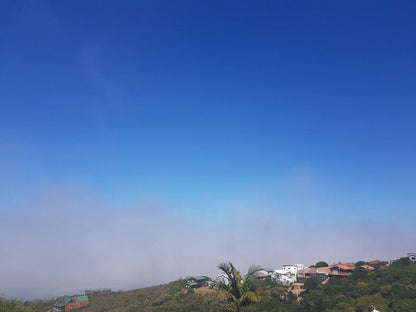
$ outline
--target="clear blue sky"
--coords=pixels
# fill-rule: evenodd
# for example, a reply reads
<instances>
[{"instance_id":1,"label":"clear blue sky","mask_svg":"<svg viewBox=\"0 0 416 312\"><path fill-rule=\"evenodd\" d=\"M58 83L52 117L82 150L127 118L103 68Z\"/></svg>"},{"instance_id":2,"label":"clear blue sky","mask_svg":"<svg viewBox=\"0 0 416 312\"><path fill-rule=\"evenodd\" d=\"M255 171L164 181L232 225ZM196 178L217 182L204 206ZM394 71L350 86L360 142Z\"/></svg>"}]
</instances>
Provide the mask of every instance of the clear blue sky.
<instances>
[{"instance_id":1,"label":"clear blue sky","mask_svg":"<svg viewBox=\"0 0 416 312\"><path fill-rule=\"evenodd\" d=\"M166 214L204 224L228 224L227 215L261 208L264 214L297 218L305 214L313 225L321 219L389 222L400 227L402 217L415 217L416 183L416 3L411 1L264 1L64 1L3 1L0 8L0 208L5 216L35 210L31 203L38 193L52 185L63 185L72 192L92 193L111 210L129 210L133 205L155 203L164 206Z\"/></svg>"}]
</instances>

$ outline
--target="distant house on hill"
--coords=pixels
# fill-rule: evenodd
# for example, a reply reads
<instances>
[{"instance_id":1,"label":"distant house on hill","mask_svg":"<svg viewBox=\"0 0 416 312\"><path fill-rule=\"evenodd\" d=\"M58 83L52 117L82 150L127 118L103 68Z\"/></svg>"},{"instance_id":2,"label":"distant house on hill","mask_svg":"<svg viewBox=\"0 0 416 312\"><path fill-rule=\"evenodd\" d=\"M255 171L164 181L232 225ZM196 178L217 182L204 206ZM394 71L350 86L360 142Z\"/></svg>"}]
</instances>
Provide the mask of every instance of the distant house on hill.
<instances>
[{"instance_id":1,"label":"distant house on hill","mask_svg":"<svg viewBox=\"0 0 416 312\"><path fill-rule=\"evenodd\" d=\"M187 277L186 280L185 288L197 288L205 286L208 286L210 282L210 278L206 276L189 276L191 277Z\"/></svg>"},{"instance_id":2,"label":"distant house on hill","mask_svg":"<svg viewBox=\"0 0 416 312\"><path fill-rule=\"evenodd\" d=\"M70 296L65 295L65 296L58 297L56 298L55 309L54 307L55 312L62 311L67 311L85 306L89 303L88 298L88 297L84 295L80 295Z\"/></svg>"}]
</instances>

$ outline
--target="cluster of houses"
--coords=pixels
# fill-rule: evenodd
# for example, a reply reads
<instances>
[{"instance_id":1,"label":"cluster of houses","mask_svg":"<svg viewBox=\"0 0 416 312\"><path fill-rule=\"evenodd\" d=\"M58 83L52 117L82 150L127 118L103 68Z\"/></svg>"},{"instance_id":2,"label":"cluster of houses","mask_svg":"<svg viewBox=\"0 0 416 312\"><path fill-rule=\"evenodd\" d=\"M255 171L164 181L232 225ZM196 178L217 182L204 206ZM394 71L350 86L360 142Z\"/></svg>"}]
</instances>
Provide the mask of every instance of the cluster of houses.
<instances>
[{"instance_id":1,"label":"cluster of houses","mask_svg":"<svg viewBox=\"0 0 416 312\"><path fill-rule=\"evenodd\" d=\"M340 278L350 276L354 270L360 270L373 271L374 267L369 264L373 263L373 265L377 264L381 261L376 260L368 264L358 265L354 263L339 263L324 267L306 267L301 264L287 265L283 265L282 269L274 270L262 270L255 273L258 279L270 279L279 283L287 285L297 282L304 282L307 278L314 277L324 280L331 278Z\"/></svg>"},{"instance_id":2,"label":"cluster of houses","mask_svg":"<svg viewBox=\"0 0 416 312\"><path fill-rule=\"evenodd\" d=\"M281 269L273 270L267 270L263 269L255 273L255 276L262 281L268 279L284 285L289 285L296 282L303 283L307 278L315 277L324 280L331 278L341 278L350 276L355 270L373 271L376 268L372 267L383 263L376 259L375 261L371 261L367 264L359 265L355 263L339 263L324 267L314 267L316 266L307 267L302 264L283 265ZM185 288L197 288L205 286L209 286L212 282L208 276L192 276L186 278ZM220 281L226 284L228 283L228 278L224 275L218 275L215 281Z\"/></svg>"}]
</instances>

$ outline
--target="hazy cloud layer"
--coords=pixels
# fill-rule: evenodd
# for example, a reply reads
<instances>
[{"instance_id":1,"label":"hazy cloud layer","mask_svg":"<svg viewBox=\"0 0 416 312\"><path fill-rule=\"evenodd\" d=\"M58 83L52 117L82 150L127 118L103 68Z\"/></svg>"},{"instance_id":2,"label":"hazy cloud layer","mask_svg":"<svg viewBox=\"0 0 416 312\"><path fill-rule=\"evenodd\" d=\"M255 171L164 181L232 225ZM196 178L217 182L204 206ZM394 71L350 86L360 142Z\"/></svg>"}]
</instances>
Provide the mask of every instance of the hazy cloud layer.
<instances>
[{"instance_id":1,"label":"hazy cloud layer","mask_svg":"<svg viewBox=\"0 0 416 312\"><path fill-rule=\"evenodd\" d=\"M401 224L361 221L345 221L329 216L321 221L295 220L285 217L291 212L251 209L229 212L223 225L211 225L203 220L184 218L169 207L149 204L125 207L108 207L95 198L81 192L71 192L66 188L55 187L40 197L12 210L5 209L0 222L1 249L0 266L0 295L21 298L46 298L57 295L79 292L91 287L110 287L114 289L127 289L163 283L193 274L217 275L216 266L220 261L231 260L244 272L250 264L259 264L269 268L276 268L286 263L297 263L312 264L322 259L329 262L396 258L403 255L413 247L415 229L405 221Z\"/></svg>"}]
</instances>

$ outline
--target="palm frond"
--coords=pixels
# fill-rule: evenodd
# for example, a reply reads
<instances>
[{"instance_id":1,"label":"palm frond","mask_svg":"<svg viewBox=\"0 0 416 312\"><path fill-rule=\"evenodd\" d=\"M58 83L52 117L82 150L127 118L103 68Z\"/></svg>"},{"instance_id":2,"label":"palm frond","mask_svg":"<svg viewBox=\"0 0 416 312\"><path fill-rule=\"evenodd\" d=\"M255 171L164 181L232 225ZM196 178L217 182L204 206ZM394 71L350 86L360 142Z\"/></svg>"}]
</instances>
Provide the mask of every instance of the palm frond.
<instances>
[{"instance_id":1,"label":"palm frond","mask_svg":"<svg viewBox=\"0 0 416 312\"><path fill-rule=\"evenodd\" d=\"M221 281L213 281L211 285L209 286L210 288L218 291L223 290L227 290L227 291L229 290L229 286L225 283Z\"/></svg>"},{"instance_id":2,"label":"palm frond","mask_svg":"<svg viewBox=\"0 0 416 312\"><path fill-rule=\"evenodd\" d=\"M257 265L251 265L249 268L247 275L247 279L248 278L252 276L257 272L261 270L263 270L263 268Z\"/></svg>"},{"instance_id":3,"label":"palm frond","mask_svg":"<svg viewBox=\"0 0 416 312\"><path fill-rule=\"evenodd\" d=\"M231 282L231 280L233 277L233 268L234 268L231 262L223 262L218 265L218 269L222 271L228 278Z\"/></svg>"},{"instance_id":4,"label":"palm frond","mask_svg":"<svg viewBox=\"0 0 416 312\"><path fill-rule=\"evenodd\" d=\"M252 291L248 291L244 293L239 300L241 305L244 305L252 303L258 302L258 296Z\"/></svg>"},{"instance_id":5,"label":"palm frond","mask_svg":"<svg viewBox=\"0 0 416 312\"><path fill-rule=\"evenodd\" d=\"M224 262L219 264L218 269L220 270L226 275L229 282L229 290L232 295L236 298L240 298L241 296L241 289L240 291L241 283L241 275L240 273L230 261L228 262Z\"/></svg>"}]
</instances>

